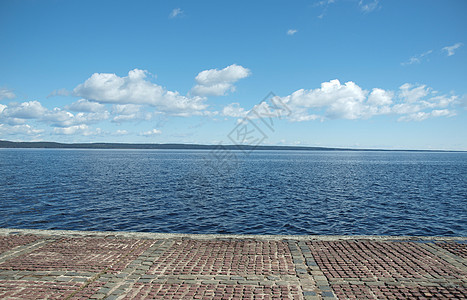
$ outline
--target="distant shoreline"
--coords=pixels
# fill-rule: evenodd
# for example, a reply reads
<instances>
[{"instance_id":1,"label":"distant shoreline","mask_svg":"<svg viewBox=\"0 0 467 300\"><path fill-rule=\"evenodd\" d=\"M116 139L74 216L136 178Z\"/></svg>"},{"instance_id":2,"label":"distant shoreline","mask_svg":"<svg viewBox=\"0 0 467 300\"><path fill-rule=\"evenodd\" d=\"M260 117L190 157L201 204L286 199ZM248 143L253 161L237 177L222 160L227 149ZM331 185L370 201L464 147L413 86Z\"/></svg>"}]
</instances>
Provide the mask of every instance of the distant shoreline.
<instances>
[{"instance_id":1,"label":"distant shoreline","mask_svg":"<svg viewBox=\"0 0 467 300\"><path fill-rule=\"evenodd\" d=\"M391 149L364 149L346 148L324 147L294 146L268 146L260 145L256 146L244 145L221 145L187 144L168 143L164 144L114 143L69 143L47 142L13 142L0 140L0 148L19 148L42 149L149 149L155 149L180 150L215 150L219 151L226 150L240 150L244 151L261 150L313 151L373 151L396 152L467 152L467 151L457 150L443 150Z\"/></svg>"}]
</instances>

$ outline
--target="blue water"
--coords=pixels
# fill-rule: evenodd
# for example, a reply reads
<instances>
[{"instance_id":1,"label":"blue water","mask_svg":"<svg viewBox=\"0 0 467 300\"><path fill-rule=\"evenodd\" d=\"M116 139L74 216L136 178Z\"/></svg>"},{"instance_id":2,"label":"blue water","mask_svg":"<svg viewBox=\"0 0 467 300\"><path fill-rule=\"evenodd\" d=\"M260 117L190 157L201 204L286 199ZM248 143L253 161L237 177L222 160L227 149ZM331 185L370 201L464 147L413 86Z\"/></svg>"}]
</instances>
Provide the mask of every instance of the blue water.
<instances>
[{"instance_id":1,"label":"blue water","mask_svg":"<svg viewBox=\"0 0 467 300\"><path fill-rule=\"evenodd\" d=\"M363 152L330 152L268 151L214 153L210 151L118 150L0 149L0 227L19 228L166 232L177 233L299 234L418 235L467 236L467 153Z\"/></svg>"}]
</instances>

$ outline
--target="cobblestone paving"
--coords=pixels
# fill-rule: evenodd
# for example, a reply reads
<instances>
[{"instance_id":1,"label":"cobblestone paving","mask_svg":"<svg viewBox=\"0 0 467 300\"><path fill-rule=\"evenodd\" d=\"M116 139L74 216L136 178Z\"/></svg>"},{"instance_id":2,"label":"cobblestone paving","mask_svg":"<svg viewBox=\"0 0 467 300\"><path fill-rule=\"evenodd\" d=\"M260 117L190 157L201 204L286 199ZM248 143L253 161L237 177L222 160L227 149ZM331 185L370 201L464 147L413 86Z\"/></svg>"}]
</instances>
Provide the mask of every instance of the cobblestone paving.
<instances>
[{"instance_id":1,"label":"cobblestone paving","mask_svg":"<svg viewBox=\"0 0 467 300\"><path fill-rule=\"evenodd\" d=\"M427 250L419 244L411 242L399 242L395 243L362 241L350 241L322 242L309 242L311 250L318 264L327 278L442 278L465 278L466 273L450 265L445 261Z\"/></svg>"},{"instance_id":2,"label":"cobblestone paving","mask_svg":"<svg viewBox=\"0 0 467 300\"><path fill-rule=\"evenodd\" d=\"M189 236L128 233L90 233L16 230L0 229L0 299L7 299L306 299L467 299L467 270L465 237L458 241L451 239L428 239L412 238L397 240L390 238L361 238L308 236L310 237L212 236L193 235Z\"/></svg>"},{"instance_id":3,"label":"cobblestone paving","mask_svg":"<svg viewBox=\"0 0 467 300\"><path fill-rule=\"evenodd\" d=\"M52 242L24 255L8 260L0 265L0 269L32 270L53 270L96 271L100 271L111 266L113 270L117 271L125 267L131 258L126 255L143 245L149 247L148 241L112 239L92 238L63 238Z\"/></svg>"},{"instance_id":4,"label":"cobblestone paving","mask_svg":"<svg viewBox=\"0 0 467 300\"><path fill-rule=\"evenodd\" d=\"M208 241L182 240L176 242L166 251L159 257L155 261L149 272L152 274L167 274L178 275L185 274L208 275L237 275L256 274L271 275L276 274L291 275L295 275L294 267L291 254L286 243L274 241L237 240L225 241Z\"/></svg>"},{"instance_id":5,"label":"cobblestone paving","mask_svg":"<svg viewBox=\"0 0 467 300\"><path fill-rule=\"evenodd\" d=\"M467 258L467 246L465 243L445 242L440 242L435 244L438 244L436 245L452 253L453 254L463 258Z\"/></svg>"},{"instance_id":6,"label":"cobblestone paving","mask_svg":"<svg viewBox=\"0 0 467 300\"><path fill-rule=\"evenodd\" d=\"M38 237L31 235L19 235L21 236L15 235L11 235L13 236L6 236L1 238L0 241L0 253L4 253L5 251L10 250L18 246L23 246L31 243L37 240L39 238Z\"/></svg>"}]
</instances>

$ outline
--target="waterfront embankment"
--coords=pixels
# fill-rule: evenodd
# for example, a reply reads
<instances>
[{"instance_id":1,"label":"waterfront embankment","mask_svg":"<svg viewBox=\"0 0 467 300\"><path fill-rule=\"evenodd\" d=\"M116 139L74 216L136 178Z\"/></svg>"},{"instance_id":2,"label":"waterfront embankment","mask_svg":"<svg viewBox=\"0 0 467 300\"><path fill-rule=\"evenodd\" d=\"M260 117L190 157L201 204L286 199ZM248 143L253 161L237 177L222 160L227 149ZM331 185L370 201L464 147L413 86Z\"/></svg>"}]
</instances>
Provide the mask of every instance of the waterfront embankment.
<instances>
[{"instance_id":1,"label":"waterfront embankment","mask_svg":"<svg viewBox=\"0 0 467 300\"><path fill-rule=\"evenodd\" d=\"M385 299L467 298L467 237L332 236L226 235L166 234L160 233L71 231L48 230L0 229L0 298L17 299L238 299Z\"/></svg>"}]
</instances>

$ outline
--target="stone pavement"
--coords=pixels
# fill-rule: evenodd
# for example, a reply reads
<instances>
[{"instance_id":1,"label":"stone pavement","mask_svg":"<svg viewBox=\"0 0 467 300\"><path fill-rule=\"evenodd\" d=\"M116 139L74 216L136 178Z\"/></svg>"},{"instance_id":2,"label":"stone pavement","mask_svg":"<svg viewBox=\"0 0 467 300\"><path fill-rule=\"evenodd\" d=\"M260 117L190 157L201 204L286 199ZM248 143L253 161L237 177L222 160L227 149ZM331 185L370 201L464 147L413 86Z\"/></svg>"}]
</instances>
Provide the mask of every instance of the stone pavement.
<instances>
[{"instance_id":1,"label":"stone pavement","mask_svg":"<svg viewBox=\"0 0 467 300\"><path fill-rule=\"evenodd\" d=\"M95 232L0 229L0 298L5 299L231 299L427 299L458 299L467 298L467 238L344 236L260 236L194 235L117 232Z\"/></svg>"}]
</instances>

